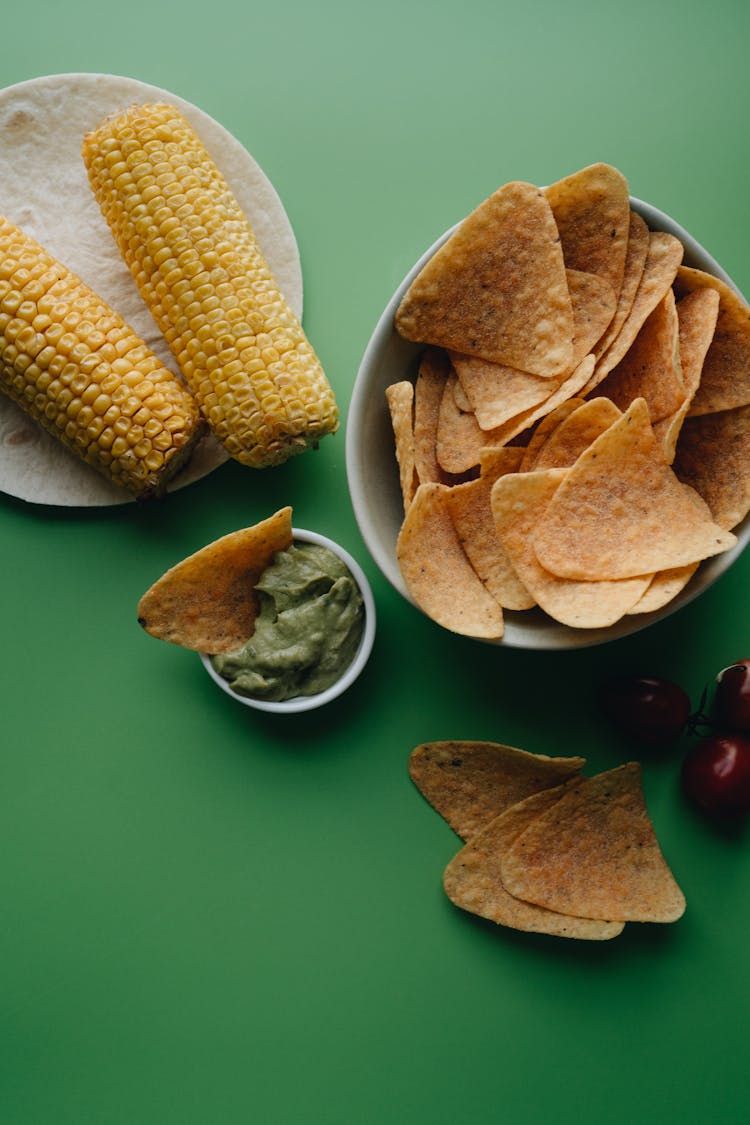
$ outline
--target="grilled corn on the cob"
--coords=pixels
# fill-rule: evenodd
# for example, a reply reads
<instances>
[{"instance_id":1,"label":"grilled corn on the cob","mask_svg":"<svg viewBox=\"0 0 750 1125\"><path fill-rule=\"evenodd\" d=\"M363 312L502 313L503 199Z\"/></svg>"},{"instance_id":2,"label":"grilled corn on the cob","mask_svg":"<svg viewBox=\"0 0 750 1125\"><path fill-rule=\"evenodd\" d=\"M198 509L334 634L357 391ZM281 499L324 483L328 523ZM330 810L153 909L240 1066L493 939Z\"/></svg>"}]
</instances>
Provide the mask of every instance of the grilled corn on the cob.
<instances>
[{"instance_id":1,"label":"grilled corn on the cob","mask_svg":"<svg viewBox=\"0 0 750 1125\"><path fill-rule=\"evenodd\" d=\"M204 427L193 398L173 373L167 370L129 326L101 298L29 236L0 215L0 389L91 466L139 497L158 493L187 458Z\"/></svg>"},{"instance_id":2,"label":"grilled corn on the cob","mask_svg":"<svg viewBox=\"0 0 750 1125\"><path fill-rule=\"evenodd\" d=\"M174 354L182 372L214 434L234 458L255 468L276 464L314 444L337 428L338 416L334 394L294 312L287 305L258 246L253 231L219 171L188 122L170 105L133 106L120 116L107 120L83 141L83 155L92 189L141 293Z\"/></svg>"}]
</instances>

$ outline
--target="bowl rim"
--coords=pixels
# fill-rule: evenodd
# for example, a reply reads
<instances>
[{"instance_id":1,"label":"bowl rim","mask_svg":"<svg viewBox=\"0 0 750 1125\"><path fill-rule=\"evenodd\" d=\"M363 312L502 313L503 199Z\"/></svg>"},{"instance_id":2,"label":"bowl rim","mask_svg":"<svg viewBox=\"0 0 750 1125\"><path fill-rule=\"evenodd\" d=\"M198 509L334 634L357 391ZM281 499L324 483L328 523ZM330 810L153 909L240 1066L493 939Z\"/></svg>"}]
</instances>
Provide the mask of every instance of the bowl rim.
<instances>
[{"instance_id":1,"label":"bowl rim","mask_svg":"<svg viewBox=\"0 0 750 1125\"><path fill-rule=\"evenodd\" d=\"M349 404L346 433L346 468L350 497L359 531L371 556L381 572L395 590L420 612L424 613L409 594L400 572L394 550L389 550L368 512L366 483L373 470L364 464L362 435L372 396L368 375L386 344L396 336L394 318L405 292L425 265L461 224L461 219L436 239L411 267L388 301L375 326L361 360ZM703 561L685 588L667 605L649 614L627 615L611 626L600 629L574 629L556 622L536 607L527 611L505 611L504 637L494 640L475 638L485 644L536 651L549 650L571 650L610 642L636 633L659 621L664 620L695 599L731 567L750 541L750 513L733 531L739 542L728 551ZM670 233L680 240L684 248L683 263L692 264L724 281L746 302L744 294L720 264L685 228L667 213L635 196L629 195L630 205L646 222L649 230ZM542 614L546 628L530 635L520 622L530 614ZM384 393L381 411L388 412ZM396 467L394 454L392 471L395 479ZM413 345L416 354L419 345Z\"/></svg>"},{"instance_id":2,"label":"bowl rim","mask_svg":"<svg viewBox=\"0 0 750 1125\"><path fill-rule=\"evenodd\" d=\"M198 654L209 676L219 688L237 702L261 711L279 714L299 713L319 708L339 697L358 677L366 665L373 647L376 630L376 608L370 584L360 565L345 548L325 535L307 529L292 527L292 540L326 547L338 556L348 568L362 595L364 606L364 627L357 651L353 659L337 681L323 691L310 696L298 696L282 701L267 701L236 693L214 668L209 655L204 653Z\"/></svg>"}]
</instances>

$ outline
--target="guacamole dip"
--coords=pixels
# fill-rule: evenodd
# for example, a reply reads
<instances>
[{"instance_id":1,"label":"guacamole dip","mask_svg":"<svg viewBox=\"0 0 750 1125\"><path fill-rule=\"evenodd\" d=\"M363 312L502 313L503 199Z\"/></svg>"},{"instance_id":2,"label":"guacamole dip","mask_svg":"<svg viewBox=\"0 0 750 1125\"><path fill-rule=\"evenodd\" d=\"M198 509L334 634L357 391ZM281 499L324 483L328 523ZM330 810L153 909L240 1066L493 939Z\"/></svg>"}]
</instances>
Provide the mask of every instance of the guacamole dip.
<instances>
[{"instance_id":1,"label":"guacamole dip","mask_svg":"<svg viewBox=\"0 0 750 1125\"><path fill-rule=\"evenodd\" d=\"M252 637L235 653L211 656L213 667L237 693L271 701L280 701L321 692L338 680L352 661L358 648L364 627L364 605L358 586L343 561L325 546L307 543L294 545L276 554L273 561L264 571L255 588L260 601L260 610Z\"/></svg>"}]
</instances>

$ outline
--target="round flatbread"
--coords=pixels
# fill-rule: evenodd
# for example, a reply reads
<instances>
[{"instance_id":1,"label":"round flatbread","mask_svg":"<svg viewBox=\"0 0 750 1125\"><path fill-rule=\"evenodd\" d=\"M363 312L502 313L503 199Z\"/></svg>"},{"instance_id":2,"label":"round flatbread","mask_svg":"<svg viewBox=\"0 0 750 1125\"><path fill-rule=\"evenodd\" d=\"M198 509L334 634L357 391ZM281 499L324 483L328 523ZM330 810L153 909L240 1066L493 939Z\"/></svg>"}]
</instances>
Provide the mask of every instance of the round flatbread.
<instances>
[{"instance_id":1,"label":"round flatbread","mask_svg":"<svg viewBox=\"0 0 750 1125\"><path fill-rule=\"evenodd\" d=\"M233 191L254 230L257 240L287 301L301 320L303 299L301 267L295 235L279 197L265 174L239 141L209 115L174 94L134 79L104 74L54 74L0 90L0 211L73 271L118 312L172 371L178 371L174 358L140 296L91 191L81 155L83 137L109 115L135 103L170 102L188 119ZM24 501L61 506L100 506L130 503L132 499L80 460L24 414L14 403L0 394L0 490ZM210 435L201 442L186 468L169 484L170 492L200 479L226 460L227 455Z\"/></svg>"}]
</instances>

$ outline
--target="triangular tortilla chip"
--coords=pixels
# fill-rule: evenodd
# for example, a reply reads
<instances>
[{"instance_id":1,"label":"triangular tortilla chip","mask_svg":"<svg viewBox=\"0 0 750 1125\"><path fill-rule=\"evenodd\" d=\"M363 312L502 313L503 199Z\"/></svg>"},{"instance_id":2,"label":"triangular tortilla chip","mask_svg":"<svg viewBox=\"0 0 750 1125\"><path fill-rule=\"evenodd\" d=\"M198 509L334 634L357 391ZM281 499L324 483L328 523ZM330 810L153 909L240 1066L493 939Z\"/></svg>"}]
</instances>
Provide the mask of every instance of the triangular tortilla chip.
<instances>
[{"instance_id":1,"label":"triangular tortilla chip","mask_svg":"<svg viewBox=\"0 0 750 1125\"><path fill-rule=\"evenodd\" d=\"M621 411L610 399L597 397L583 402L565 417L560 419L559 424L551 430L537 447L535 457L528 467L538 471L550 468L563 468L571 466L593 441L620 417Z\"/></svg>"},{"instance_id":2,"label":"triangular tortilla chip","mask_svg":"<svg viewBox=\"0 0 750 1125\"><path fill-rule=\"evenodd\" d=\"M551 910L582 917L620 921L673 922L684 913L685 900L661 852L642 794L640 766L635 761L590 778L582 778L573 783L551 809L538 815L516 839L500 860L502 882L511 894Z\"/></svg>"},{"instance_id":3,"label":"triangular tortilla chip","mask_svg":"<svg viewBox=\"0 0 750 1125\"><path fill-rule=\"evenodd\" d=\"M413 423L414 385L407 380L389 386L386 390L386 397L389 409L394 436L396 457L399 468L399 474L404 510L408 510L419 482L416 470L414 454L414 428Z\"/></svg>"},{"instance_id":4,"label":"triangular tortilla chip","mask_svg":"<svg viewBox=\"0 0 750 1125\"><path fill-rule=\"evenodd\" d=\"M523 412L492 431L493 444L506 444L523 433L539 420L572 397L577 395L588 382L594 369L594 355L587 355L571 375L558 385L539 406Z\"/></svg>"},{"instance_id":5,"label":"triangular tortilla chip","mask_svg":"<svg viewBox=\"0 0 750 1125\"><path fill-rule=\"evenodd\" d=\"M672 413L654 426L656 436L663 449L667 463L673 463L680 432L700 383L703 364L715 330L719 304L719 294L711 288L704 288L688 294L679 301L676 306L679 328L679 349L685 397L680 406Z\"/></svg>"},{"instance_id":6,"label":"triangular tortilla chip","mask_svg":"<svg viewBox=\"0 0 750 1125\"><path fill-rule=\"evenodd\" d=\"M503 365L450 352L451 360L480 427L490 431L546 401L562 380L553 380ZM611 286L593 274L568 269L566 273L573 307L574 333L571 373L590 352L611 319L616 301Z\"/></svg>"},{"instance_id":7,"label":"triangular tortilla chip","mask_svg":"<svg viewBox=\"0 0 750 1125\"><path fill-rule=\"evenodd\" d=\"M594 273L568 268L566 272L572 302L574 329L573 352L570 367L571 372L592 351L612 320L617 302L615 291L610 283Z\"/></svg>"},{"instance_id":8,"label":"triangular tortilla chip","mask_svg":"<svg viewBox=\"0 0 750 1125\"><path fill-rule=\"evenodd\" d=\"M444 475L435 459L440 407L447 379L451 369L446 353L436 348L427 348L421 357L415 386L414 407L414 456L416 469L420 483L443 480Z\"/></svg>"},{"instance_id":9,"label":"triangular tortilla chip","mask_svg":"<svg viewBox=\"0 0 750 1125\"><path fill-rule=\"evenodd\" d=\"M509 746L487 741L448 740L420 744L411 754L409 764L410 777L426 799L463 840L471 840L496 817L512 805L536 792L558 786L579 773L586 761L582 757L557 758L534 754Z\"/></svg>"},{"instance_id":10,"label":"triangular tortilla chip","mask_svg":"<svg viewBox=\"0 0 750 1125\"><path fill-rule=\"evenodd\" d=\"M643 272L649 248L649 233L647 225L641 216L631 210L627 250L623 280L615 312L606 331L593 349L597 361L602 357L616 337L630 312Z\"/></svg>"},{"instance_id":11,"label":"triangular tortilla chip","mask_svg":"<svg viewBox=\"0 0 750 1125\"><path fill-rule=\"evenodd\" d=\"M623 931L624 923L575 918L569 915L551 911L511 896L504 887L500 875L501 858L513 845L517 837L540 815L555 806L571 781L552 789L546 789L514 804L493 820L461 850L447 866L443 879L444 888L451 901L460 908L499 924L526 932L544 933L555 936L591 940L609 940Z\"/></svg>"},{"instance_id":12,"label":"triangular tortilla chip","mask_svg":"<svg viewBox=\"0 0 750 1125\"><path fill-rule=\"evenodd\" d=\"M479 464L480 451L491 440L491 436L481 429L473 412L463 411L459 406L456 395L458 378L455 372L451 371L446 381L439 409L436 445L436 457L438 465L447 473L455 475L466 472Z\"/></svg>"},{"instance_id":13,"label":"triangular tortilla chip","mask_svg":"<svg viewBox=\"0 0 750 1125\"><path fill-rule=\"evenodd\" d=\"M593 378L583 393L588 393L621 361L632 345L644 322L672 285L683 257L684 249L681 242L673 236L664 232L651 232L649 236L649 247L646 261L631 308L618 334L602 357L597 360Z\"/></svg>"},{"instance_id":14,"label":"triangular tortilla chip","mask_svg":"<svg viewBox=\"0 0 750 1125\"><path fill-rule=\"evenodd\" d=\"M620 362L596 388L597 394L610 399L624 412L635 398L644 398L648 404L651 420L654 424L670 416L680 408L686 397L680 357L678 316L673 292L670 288L645 321L630 349Z\"/></svg>"},{"instance_id":15,"label":"triangular tortilla chip","mask_svg":"<svg viewBox=\"0 0 750 1125\"><path fill-rule=\"evenodd\" d=\"M397 540L397 558L409 595L420 609L435 622L456 633L487 639L499 639L503 633L503 614L499 604L486 589L474 570L459 542L446 502L447 486L437 483L421 484L406 515Z\"/></svg>"},{"instance_id":16,"label":"triangular tortilla chip","mask_svg":"<svg viewBox=\"0 0 750 1125\"><path fill-rule=\"evenodd\" d=\"M142 597L138 606L138 621L146 631L157 638L208 654L228 653L237 650L252 636L259 607L255 586L258 580L277 552L287 549L292 543L292 507L287 507L253 526L227 535L211 543L168 570Z\"/></svg>"},{"instance_id":17,"label":"triangular tortilla chip","mask_svg":"<svg viewBox=\"0 0 750 1125\"><path fill-rule=\"evenodd\" d=\"M704 288L710 288L718 292L720 300L718 317L713 338L704 361L700 384L690 408L691 416L726 410L750 404L750 309L745 301L724 282L700 270L681 266L675 282L675 291L679 297Z\"/></svg>"},{"instance_id":18,"label":"triangular tortilla chip","mask_svg":"<svg viewBox=\"0 0 750 1125\"><path fill-rule=\"evenodd\" d=\"M523 452L521 448L508 446L492 452L491 461L487 450L482 453L483 465L479 478L451 488L445 496L458 538L474 569L492 595L506 609L518 610L530 608L535 602L520 582L497 535L490 504L491 489L495 481L507 472L517 472Z\"/></svg>"},{"instance_id":19,"label":"triangular tortilla chip","mask_svg":"<svg viewBox=\"0 0 750 1125\"><path fill-rule=\"evenodd\" d=\"M673 467L679 479L694 488L706 502L716 523L722 528L731 529L741 522L750 510L750 405L726 411L686 418L681 430Z\"/></svg>"},{"instance_id":20,"label":"triangular tortilla chip","mask_svg":"<svg viewBox=\"0 0 750 1125\"><path fill-rule=\"evenodd\" d=\"M597 438L570 469L541 518L534 533L534 548L540 565L560 577L588 581L629 578L684 565L721 553L736 544L736 538L702 515L686 495L677 477L663 459L649 420L648 407L643 399L636 399L626 413Z\"/></svg>"},{"instance_id":21,"label":"triangular tortilla chip","mask_svg":"<svg viewBox=\"0 0 750 1125\"><path fill-rule=\"evenodd\" d=\"M565 479L568 469L550 469L545 471L511 474L500 478L493 487L491 497L492 510L498 534L519 579L542 609L557 621L575 628L605 628L617 622L646 590L650 580L648 576L616 581L576 581L560 578L548 572L540 565L534 550L534 533L559 487Z\"/></svg>"},{"instance_id":22,"label":"triangular tortilla chip","mask_svg":"<svg viewBox=\"0 0 750 1125\"><path fill-rule=\"evenodd\" d=\"M503 365L490 363L484 360L463 356L456 352L451 352L450 357L462 387L473 411L478 426L483 430L490 431L545 401L558 384L558 380L541 377Z\"/></svg>"},{"instance_id":23,"label":"triangular tortilla chip","mask_svg":"<svg viewBox=\"0 0 750 1125\"><path fill-rule=\"evenodd\" d=\"M550 203L560 234L566 267L595 274L611 286L614 300L618 297L622 286L630 225L630 205L627 181L617 169L604 163L596 163L569 176L544 189Z\"/></svg>"},{"instance_id":24,"label":"triangular tortilla chip","mask_svg":"<svg viewBox=\"0 0 750 1125\"><path fill-rule=\"evenodd\" d=\"M524 452L519 471L524 472L534 468L538 453L551 434L563 420L580 407L586 400L578 396L574 396L561 403L544 416L532 430L528 441L524 448Z\"/></svg>"},{"instance_id":25,"label":"triangular tortilla chip","mask_svg":"<svg viewBox=\"0 0 750 1125\"><path fill-rule=\"evenodd\" d=\"M697 569L700 563L693 563L686 566L662 571L654 575L648 587L640 599L627 611L628 615L647 614L662 608L674 599L685 587Z\"/></svg>"},{"instance_id":26,"label":"triangular tortilla chip","mask_svg":"<svg viewBox=\"0 0 750 1125\"><path fill-rule=\"evenodd\" d=\"M531 184L511 183L499 189L466 218L420 272L407 291L395 316L397 330L407 339L437 345L543 376L559 376L569 368L572 353L573 315L557 228L550 208L542 192Z\"/></svg>"}]
</instances>

